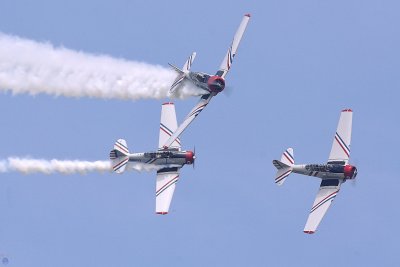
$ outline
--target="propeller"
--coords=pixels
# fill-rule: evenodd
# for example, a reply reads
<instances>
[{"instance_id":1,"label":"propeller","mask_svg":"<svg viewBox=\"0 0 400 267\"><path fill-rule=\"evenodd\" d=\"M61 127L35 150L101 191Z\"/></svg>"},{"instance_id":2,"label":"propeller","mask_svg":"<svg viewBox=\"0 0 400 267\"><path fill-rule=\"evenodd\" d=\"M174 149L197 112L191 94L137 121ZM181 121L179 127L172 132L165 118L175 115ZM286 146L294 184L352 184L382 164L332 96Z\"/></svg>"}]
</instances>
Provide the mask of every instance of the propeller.
<instances>
[{"instance_id":1,"label":"propeller","mask_svg":"<svg viewBox=\"0 0 400 267\"><path fill-rule=\"evenodd\" d=\"M356 179L352 179L351 183L353 187L356 187L357 186L357 182L358 178L354 178ZM358 159L359 158L356 158L352 161L354 162L354 166L358 167L358 162L359 164Z\"/></svg>"},{"instance_id":2,"label":"propeller","mask_svg":"<svg viewBox=\"0 0 400 267\"><path fill-rule=\"evenodd\" d=\"M226 86L224 90L221 92L223 92L225 96L229 97L232 96L233 92L234 94L234 88L231 86Z\"/></svg>"},{"instance_id":3,"label":"propeller","mask_svg":"<svg viewBox=\"0 0 400 267\"><path fill-rule=\"evenodd\" d=\"M196 150L194 145L193 154L193 169L195 169L196 155Z\"/></svg>"}]
</instances>

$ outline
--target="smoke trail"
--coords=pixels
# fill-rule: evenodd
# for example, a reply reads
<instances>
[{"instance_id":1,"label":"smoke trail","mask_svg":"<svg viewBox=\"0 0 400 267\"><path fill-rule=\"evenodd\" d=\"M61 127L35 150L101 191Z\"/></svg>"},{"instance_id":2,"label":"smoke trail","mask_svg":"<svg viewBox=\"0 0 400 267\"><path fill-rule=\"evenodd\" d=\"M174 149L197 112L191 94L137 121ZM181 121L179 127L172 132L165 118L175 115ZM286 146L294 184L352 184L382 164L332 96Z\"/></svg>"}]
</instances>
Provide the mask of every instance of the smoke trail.
<instances>
[{"instance_id":1,"label":"smoke trail","mask_svg":"<svg viewBox=\"0 0 400 267\"><path fill-rule=\"evenodd\" d=\"M60 160L54 159L50 160L23 158L11 157L7 159L0 161L0 172L4 173L7 172L19 172L23 174L35 174L33 173L52 174L85 174L91 172L105 173L106 172L112 172L111 164L110 161L92 161L70 160ZM160 166L136 163L131 163L127 166L127 170L146 171L156 171L166 166Z\"/></svg>"},{"instance_id":2,"label":"smoke trail","mask_svg":"<svg viewBox=\"0 0 400 267\"><path fill-rule=\"evenodd\" d=\"M75 51L61 47L55 47L48 43L41 43L0 33L0 90L10 91L14 94L26 93L34 95L43 93L57 96L74 97L88 97L108 99L129 99L133 100L149 98L158 99L167 97L169 88L176 77L174 71L158 65L153 65L145 63L113 58L105 55L96 55ZM173 97L183 98L189 96L198 95L199 91L194 86L186 87Z\"/></svg>"}]
</instances>

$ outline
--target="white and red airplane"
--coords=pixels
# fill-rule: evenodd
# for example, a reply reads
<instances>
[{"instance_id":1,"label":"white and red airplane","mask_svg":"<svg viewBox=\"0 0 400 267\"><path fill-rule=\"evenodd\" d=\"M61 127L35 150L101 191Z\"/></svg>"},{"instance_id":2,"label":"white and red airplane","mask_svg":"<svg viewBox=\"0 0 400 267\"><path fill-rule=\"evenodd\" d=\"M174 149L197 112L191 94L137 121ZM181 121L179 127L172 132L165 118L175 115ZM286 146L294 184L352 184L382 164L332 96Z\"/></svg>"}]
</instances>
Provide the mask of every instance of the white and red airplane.
<instances>
[{"instance_id":1,"label":"white and red airplane","mask_svg":"<svg viewBox=\"0 0 400 267\"><path fill-rule=\"evenodd\" d=\"M219 69L214 76L203 72L191 72L190 69L196 55L195 51L187 60L182 69L170 64L178 74L170 89L170 93L172 93L180 88L185 82L189 82L202 89L206 92L200 99L196 106L192 109L179 127L169 139L165 142L164 147L169 147L181 134L202 110L207 106L211 99L225 89L225 75L229 72L240 42L245 31L250 18L250 14L245 14L240 25L226 54L224 60L223 60Z\"/></svg>"},{"instance_id":2,"label":"white and red airplane","mask_svg":"<svg viewBox=\"0 0 400 267\"><path fill-rule=\"evenodd\" d=\"M341 114L328 161L326 164L317 164L295 165L292 148L288 148L283 154L280 161L274 159L273 164L278 170L275 177L275 183L282 185L290 173L295 173L322 178L321 184L304 229L304 233L310 234L314 233L340 189L341 184L348 180L355 179L357 175L357 168L349 163L352 126L352 117L353 113L351 109L343 109Z\"/></svg>"},{"instance_id":3,"label":"white and red airplane","mask_svg":"<svg viewBox=\"0 0 400 267\"><path fill-rule=\"evenodd\" d=\"M153 152L137 153L130 153L126 142L124 139L120 139L115 142L113 150L111 150L110 155L113 170L117 173L123 173L129 163L140 163L159 167L156 179L156 214L160 214L164 215L168 213L170 205L174 192L176 183L178 182L180 169L186 164L194 164L195 158L195 153L191 151L181 151L181 142L179 138L175 139L169 148L165 149L163 147L165 142L177 128L177 123L174 103L164 103L162 106L160 127L159 136L159 149Z\"/></svg>"}]
</instances>

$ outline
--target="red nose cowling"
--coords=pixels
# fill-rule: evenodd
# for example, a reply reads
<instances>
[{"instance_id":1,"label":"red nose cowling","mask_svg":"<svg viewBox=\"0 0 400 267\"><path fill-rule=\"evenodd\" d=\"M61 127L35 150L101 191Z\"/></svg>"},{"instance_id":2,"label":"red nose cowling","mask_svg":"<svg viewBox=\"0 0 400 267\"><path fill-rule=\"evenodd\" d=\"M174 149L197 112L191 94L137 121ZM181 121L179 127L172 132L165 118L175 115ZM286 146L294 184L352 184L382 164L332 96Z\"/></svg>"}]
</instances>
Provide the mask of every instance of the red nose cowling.
<instances>
[{"instance_id":1,"label":"red nose cowling","mask_svg":"<svg viewBox=\"0 0 400 267\"><path fill-rule=\"evenodd\" d=\"M224 78L217 76L212 76L208 79L207 83L210 90L212 92L218 93L224 90L225 86L225 82Z\"/></svg>"},{"instance_id":2,"label":"red nose cowling","mask_svg":"<svg viewBox=\"0 0 400 267\"><path fill-rule=\"evenodd\" d=\"M344 175L346 179L354 179L356 177L357 173L357 168L354 166L350 165L346 165L344 168Z\"/></svg>"},{"instance_id":3,"label":"red nose cowling","mask_svg":"<svg viewBox=\"0 0 400 267\"><path fill-rule=\"evenodd\" d=\"M193 152L191 151L186 151L185 156L186 165L187 164L193 164L194 160L195 160L195 156Z\"/></svg>"}]
</instances>

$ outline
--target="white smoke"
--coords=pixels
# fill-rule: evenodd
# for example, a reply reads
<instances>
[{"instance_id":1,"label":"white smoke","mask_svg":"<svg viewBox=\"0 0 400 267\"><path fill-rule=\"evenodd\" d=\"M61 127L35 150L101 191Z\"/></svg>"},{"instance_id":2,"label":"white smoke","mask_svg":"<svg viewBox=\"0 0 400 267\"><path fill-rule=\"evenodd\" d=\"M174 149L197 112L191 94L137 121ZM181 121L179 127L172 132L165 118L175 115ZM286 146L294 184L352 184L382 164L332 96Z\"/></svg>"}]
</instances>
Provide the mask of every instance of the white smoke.
<instances>
[{"instance_id":1,"label":"white smoke","mask_svg":"<svg viewBox=\"0 0 400 267\"><path fill-rule=\"evenodd\" d=\"M37 173L46 174L66 174L64 175L73 174L85 174L91 172L103 173L112 172L112 169L110 161L93 161L71 160L62 160L54 159L50 160L26 158L10 157L7 159L0 161L0 172L4 173L9 172L18 172L24 174L33 174ZM133 170L141 172L144 171L156 171L166 166L153 165L137 163L129 163L127 166L127 170Z\"/></svg>"},{"instance_id":2,"label":"white smoke","mask_svg":"<svg viewBox=\"0 0 400 267\"><path fill-rule=\"evenodd\" d=\"M75 97L89 97L107 99L120 99L133 100L149 98L158 99L167 97L169 89L176 76L174 71L164 67L145 63L113 58L105 55L96 55L75 51L62 47L55 47L49 43L41 43L0 33L0 91L10 91L14 94L27 93L32 95L41 94L48 94L56 96ZM183 98L200 94L199 90L192 86L185 86L175 97Z\"/></svg>"}]
</instances>

